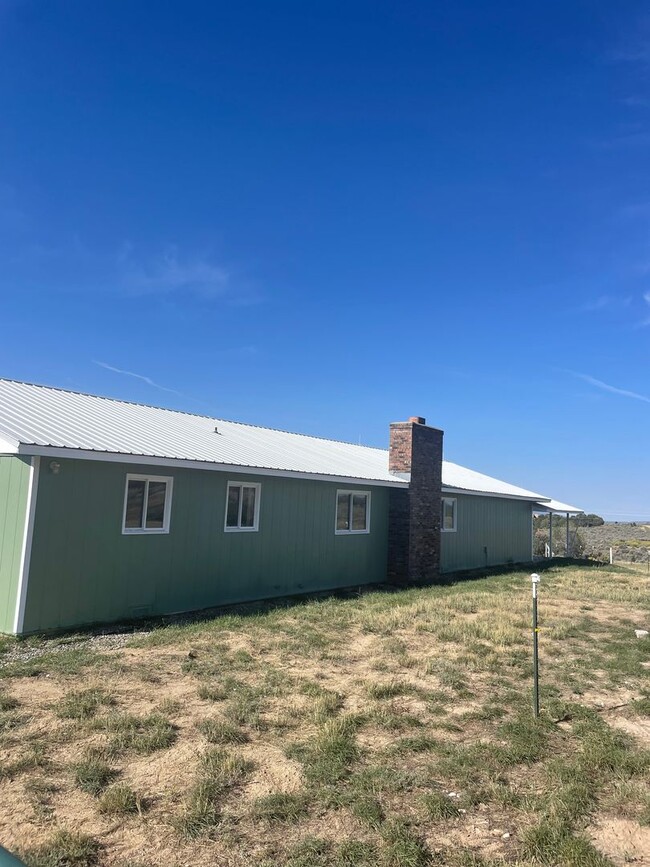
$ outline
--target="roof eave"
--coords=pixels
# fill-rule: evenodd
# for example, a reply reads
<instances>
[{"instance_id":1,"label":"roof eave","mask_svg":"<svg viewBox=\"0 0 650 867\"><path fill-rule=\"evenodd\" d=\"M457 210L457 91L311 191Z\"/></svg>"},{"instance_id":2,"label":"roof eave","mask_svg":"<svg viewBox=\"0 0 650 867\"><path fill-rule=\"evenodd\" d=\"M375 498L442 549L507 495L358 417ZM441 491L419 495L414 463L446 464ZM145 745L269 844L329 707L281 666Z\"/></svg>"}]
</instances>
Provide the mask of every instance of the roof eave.
<instances>
[{"instance_id":1,"label":"roof eave","mask_svg":"<svg viewBox=\"0 0 650 867\"><path fill-rule=\"evenodd\" d=\"M550 498L541 497L531 492L529 495L517 495L500 492L480 491L443 485L441 489L443 493L451 493L475 496L480 496L494 498L512 499L521 501L534 503L549 502Z\"/></svg>"},{"instance_id":2,"label":"roof eave","mask_svg":"<svg viewBox=\"0 0 650 867\"><path fill-rule=\"evenodd\" d=\"M88 460L177 468L196 469L244 474L327 481L339 483L373 486L405 488L409 485L402 479L376 479L354 476L346 476L232 464L139 454L113 452L47 445L20 443L16 453L23 455L35 455L53 458Z\"/></svg>"}]
</instances>

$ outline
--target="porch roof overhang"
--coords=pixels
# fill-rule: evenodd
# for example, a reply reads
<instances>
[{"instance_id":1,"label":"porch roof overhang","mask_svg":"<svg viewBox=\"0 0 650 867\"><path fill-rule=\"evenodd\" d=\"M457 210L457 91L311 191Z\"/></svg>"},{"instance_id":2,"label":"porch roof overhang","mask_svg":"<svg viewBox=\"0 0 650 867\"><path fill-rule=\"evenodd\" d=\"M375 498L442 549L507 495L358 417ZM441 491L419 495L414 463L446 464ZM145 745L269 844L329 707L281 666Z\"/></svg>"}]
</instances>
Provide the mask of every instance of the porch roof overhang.
<instances>
[{"instance_id":1,"label":"porch roof overhang","mask_svg":"<svg viewBox=\"0 0 650 867\"><path fill-rule=\"evenodd\" d=\"M557 513L571 515L583 514L584 510L580 508L551 499L546 502L537 502L534 504L533 511L541 513Z\"/></svg>"}]
</instances>

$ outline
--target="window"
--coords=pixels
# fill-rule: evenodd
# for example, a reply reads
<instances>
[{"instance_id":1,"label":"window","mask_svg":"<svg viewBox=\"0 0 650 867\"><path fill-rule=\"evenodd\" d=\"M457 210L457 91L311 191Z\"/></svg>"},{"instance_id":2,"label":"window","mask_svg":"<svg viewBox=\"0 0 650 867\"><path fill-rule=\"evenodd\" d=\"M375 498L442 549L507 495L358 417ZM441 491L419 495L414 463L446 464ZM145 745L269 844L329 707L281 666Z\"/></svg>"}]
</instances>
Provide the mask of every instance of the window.
<instances>
[{"instance_id":1,"label":"window","mask_svg":"<svg viewBox=\"0 0 650 867\"><path fill-rule=\"evenodd\" d=\"M156 533L160 534L169 532L172 489L173 478L167 477L133 475L127 474L122 534Z\"/></svg>"},{"instance_id":2,"label":"window","mask_svg":"<svg viewBox=\"0 0 650 867\"><path fill-rule=\"evenodd\" d=\"M242 484L228 481L226 505L225 531L257 531L259 522L260 484Z\"/></svg>"},{"instance_id":3,"label":"window","mask_svg":"<svg viewBox=\"0 0 650 867\"><path fill-rule=\"evenodd\" d=\"M336 523L336 534L368 533L370 521L370 493L358 491L337 491Z\"/></svg>"},{"instance_id":4,"label":"window","mask_svg":"<svg viewBox=\"0 0 650 867\"><path fill-rule=\"evenodd\" d=\"M442 498L441 505L441 532L455 532L457 528L457 500L454 498Z\"/></svg>"}]
</instances>

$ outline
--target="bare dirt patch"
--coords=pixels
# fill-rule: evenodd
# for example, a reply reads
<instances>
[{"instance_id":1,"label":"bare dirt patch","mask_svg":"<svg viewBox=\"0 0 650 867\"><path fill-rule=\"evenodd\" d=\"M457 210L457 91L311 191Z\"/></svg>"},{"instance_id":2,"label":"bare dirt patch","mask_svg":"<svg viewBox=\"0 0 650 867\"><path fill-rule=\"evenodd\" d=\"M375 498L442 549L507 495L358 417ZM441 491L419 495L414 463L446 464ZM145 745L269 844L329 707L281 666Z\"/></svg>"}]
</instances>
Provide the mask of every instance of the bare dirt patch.
<instances>
[{"instance_id":1,"label":"bare dirt patch","mask_svg":"<svg viewBox=\"0 0 650 867\"><path fill-rule=\"evenodd\" d=\"M608 817L599 817L589 829L589 835L596 847L611 860L617 867L632 864L645 867L650 864L650 828L641 826L632 820Z\"/></svg>"}]
</instances>

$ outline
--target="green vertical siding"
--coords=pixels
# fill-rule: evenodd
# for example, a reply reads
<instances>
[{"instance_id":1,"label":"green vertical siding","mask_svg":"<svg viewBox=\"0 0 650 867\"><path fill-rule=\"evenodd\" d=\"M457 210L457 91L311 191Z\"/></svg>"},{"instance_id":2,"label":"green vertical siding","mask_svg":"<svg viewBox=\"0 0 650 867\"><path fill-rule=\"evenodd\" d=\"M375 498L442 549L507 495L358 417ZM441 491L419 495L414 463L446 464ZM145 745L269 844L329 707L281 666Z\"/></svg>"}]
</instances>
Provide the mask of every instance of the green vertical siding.
<instances>
[{"instance_id":1,"label":"green vertical siding","mask_svg":"<svg viewBox=\"0 0 650 867\"><path fill-rule=\"evenodd\" d=\"M441 537L441 566L443 573L509 563L531 561L531 502L509 499L458 494L457 498L457 532L442 532ZM455 495L445 494L450 497Z\"/></svg>"},{"instance_id":2,"label":"green vertical siding","mask_svg":"<svg viewBox=\"0 0 650 867\"><path fill-rule=\"evenodd\" d=\"M0 632L9 633L13 632L26 514L30 474L30 459L16 456L0 456Z\"/></svg>"},{"instance_id":3,"label":"green vertical siding","mask_svg":"<svg viewBox=\"0 0 650 867\"><path fill-rule=\"evenodd\" d=\"M226 603L384 581L386 572L388 517L388 489L371 486L371 533L366 535L335 535L336 489L360 487L326 482L184 469L172 469L80 460L61 460L57 476L46 470L40 475L25 622L25 632L146 615L194 610ZM138 473L174 477L170 531L169 535L123 535L121 531L126 473ZM261 483L259 532L224 533L227 480L253 481Z\"/></svg>"}]
</instances>

